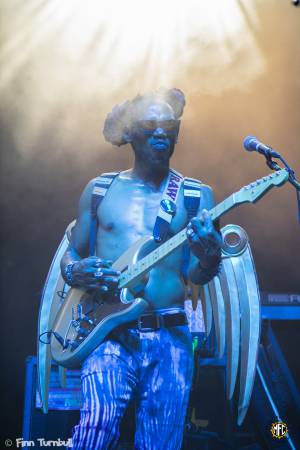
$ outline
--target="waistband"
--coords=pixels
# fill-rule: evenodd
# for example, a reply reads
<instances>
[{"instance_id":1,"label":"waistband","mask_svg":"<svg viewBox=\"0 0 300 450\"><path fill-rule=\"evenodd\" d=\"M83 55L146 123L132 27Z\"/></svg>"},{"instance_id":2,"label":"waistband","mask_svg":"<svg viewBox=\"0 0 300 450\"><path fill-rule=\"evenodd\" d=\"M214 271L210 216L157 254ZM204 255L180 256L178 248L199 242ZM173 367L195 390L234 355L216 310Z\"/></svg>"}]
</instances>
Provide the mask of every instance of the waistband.
<instances>
[{"instance_id":1,"label":"waistband","mask_svg":"<svg viewBox=\"0 0 300 450\"><path fill-rule=\"evenodd\" d=\"M150 313L144 314L137 319L138 320L131 321L121 326L127 328L136 328L140 331L145 332L149 331L154 331L158 330L162 328L167 328L176 326L187 325L188 323L186 315L184 311L180 310L177 312L170 312L170 310L165 311L161 310L154 313Z\"/></svg>"}]
</instances>

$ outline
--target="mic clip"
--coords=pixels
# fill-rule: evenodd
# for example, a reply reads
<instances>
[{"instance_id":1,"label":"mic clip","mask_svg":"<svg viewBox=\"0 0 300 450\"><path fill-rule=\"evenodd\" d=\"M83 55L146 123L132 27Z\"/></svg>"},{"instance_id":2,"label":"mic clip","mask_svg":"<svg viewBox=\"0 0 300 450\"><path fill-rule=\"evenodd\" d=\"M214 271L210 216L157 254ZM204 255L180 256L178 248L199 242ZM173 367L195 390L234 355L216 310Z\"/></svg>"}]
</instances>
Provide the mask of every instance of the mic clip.
<instances>
[{"instance_id":1,"label":"mic clip","mask_svg":"<svg viewBox=\"0 0 300 450\"><path fill-rule=\"evenodd\" d=\"M281 167L276 163L278 162L273 161L272 158L273 157L271 153L271 152L265 153L264 154L264 155L266 159L266 163L269 168L276 171L281 170Z\"/></svg>"}]
</instances>

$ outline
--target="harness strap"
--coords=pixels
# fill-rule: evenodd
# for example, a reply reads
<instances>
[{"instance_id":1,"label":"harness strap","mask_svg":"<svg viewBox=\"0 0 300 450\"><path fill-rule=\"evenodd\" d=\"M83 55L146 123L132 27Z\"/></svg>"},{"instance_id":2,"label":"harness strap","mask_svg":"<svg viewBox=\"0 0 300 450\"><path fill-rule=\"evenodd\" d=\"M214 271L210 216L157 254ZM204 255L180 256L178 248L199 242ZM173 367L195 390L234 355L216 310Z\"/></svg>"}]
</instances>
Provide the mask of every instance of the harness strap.
<instances>
[{"instance_id":1,"label":"harness strap","mask_svg":"<svg viewBox=\"0 0 300 450\"><path fill-rule=\"evenodd\" d=\"M184 178L183 185L184 183L184 205L186 209L188 222L194 217L196 216L200 206L201 190L201 182L195 179L191 178ZM182 259L181 272L186 284L188 278L187 274L190 256L190 248L186 242L183 246L182 255Z\"/></svg>"},{"instance_id":2,"label":"harness strap","mask_svg":"<svg viewBox=\"0 0 300 450\"><path fill-rule=\"evenodd\" d=\"M96 181L92 192L91 203L91 220L90 229L89 252L90 256L93 256L95 254L96 242L97 229L98 225L97 211L100 204L106 194L114 179L118 176L119 172L113 172L111 173L105 173L98 177Z\"/></svg>"}]
</instances>

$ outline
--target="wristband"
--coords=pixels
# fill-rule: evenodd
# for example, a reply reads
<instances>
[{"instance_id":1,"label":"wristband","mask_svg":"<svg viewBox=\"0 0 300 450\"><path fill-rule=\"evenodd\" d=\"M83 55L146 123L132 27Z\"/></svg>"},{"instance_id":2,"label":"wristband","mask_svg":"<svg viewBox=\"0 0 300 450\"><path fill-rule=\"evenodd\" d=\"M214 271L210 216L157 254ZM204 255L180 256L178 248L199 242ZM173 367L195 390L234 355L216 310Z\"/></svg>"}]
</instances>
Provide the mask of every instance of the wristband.
<instances>
[{"instance_id":1,"label":"wristband","mask_svg":"<svg viewBox=\"0 0 300 450\"><path fill-rule=\"evenodd\" d=\"M72 262L68 264L65 267L64 271L65 279L68 285L72 286L74 284L73 275L73 269L76 262Z\"/></svg>"},{"instance_id":2,"label":"wristband","mask_svg":"<svg viewBox=\"0 0 300 450\"><path fill-rule=\"evenodd\" d=\"M221 269L221 260L218 260L218 263L211 266L207 268L203 268L200 263L199 261L198 266L201 272L201 284L205 284L212 280L220 271Z\"/></svg>"}]
</instances>

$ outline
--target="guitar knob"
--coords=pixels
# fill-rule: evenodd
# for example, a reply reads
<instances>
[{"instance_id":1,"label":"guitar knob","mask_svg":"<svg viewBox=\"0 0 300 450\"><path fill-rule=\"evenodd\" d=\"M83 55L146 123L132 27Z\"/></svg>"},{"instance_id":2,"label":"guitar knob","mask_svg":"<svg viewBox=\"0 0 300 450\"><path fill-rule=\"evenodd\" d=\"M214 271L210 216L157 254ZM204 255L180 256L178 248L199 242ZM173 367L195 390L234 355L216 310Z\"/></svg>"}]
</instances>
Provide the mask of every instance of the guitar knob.
<instances>
[{"instance_id":1,"label":"guitar knob","mask_svg":"<svg viewBox=\"0 0 300 450\"><path fill-rule=\"evenodd\" d=\"M86 322L91 325L94 326L94 321L89 318L89 317L85 315L82 319L82 321Z\"/></svg>"},{"instance_id":2,"label":"guitar knob","mask_svg":"<svg viewBox=\"0 0 300 450\"><path fill-rule=\"evenodd\" d=\"M90 332L82 327L80 327L78 331L78 334L84 337L87 337L89 333Z\"/></svg>"}]
</instances>

